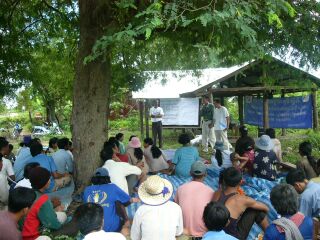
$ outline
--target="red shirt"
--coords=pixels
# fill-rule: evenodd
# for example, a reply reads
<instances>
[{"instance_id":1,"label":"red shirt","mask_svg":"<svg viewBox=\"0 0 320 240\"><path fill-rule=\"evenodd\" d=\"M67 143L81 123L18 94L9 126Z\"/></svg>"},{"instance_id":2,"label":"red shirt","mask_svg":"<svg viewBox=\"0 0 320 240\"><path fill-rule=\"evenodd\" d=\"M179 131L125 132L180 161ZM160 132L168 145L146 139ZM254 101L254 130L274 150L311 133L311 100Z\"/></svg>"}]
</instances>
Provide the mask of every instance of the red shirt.
<instances>
[{"instance_id":1,"label":"red shirt","mask_svg":"<svg viewBox=\"0 0 320 240\"><path fill-rule=\"evenodd\" d=\"M122 162L127 162L128 164L128 156L129 155L125 154L116 153L116 155L121 161Z\"/></svg>"}]
</instances>

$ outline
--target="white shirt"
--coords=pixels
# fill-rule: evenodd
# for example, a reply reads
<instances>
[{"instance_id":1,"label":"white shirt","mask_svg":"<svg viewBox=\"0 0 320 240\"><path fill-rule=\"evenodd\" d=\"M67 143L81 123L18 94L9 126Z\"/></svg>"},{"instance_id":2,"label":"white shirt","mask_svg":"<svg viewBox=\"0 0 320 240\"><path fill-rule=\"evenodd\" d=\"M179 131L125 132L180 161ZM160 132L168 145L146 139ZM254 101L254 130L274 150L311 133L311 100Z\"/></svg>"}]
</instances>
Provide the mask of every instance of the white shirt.
<instances>
[{"instance_id":1,"label":"white shirt","mask_svg":"<svg viewBox=\"0 0 320 240\"><path fill-rule=\"evenodd\" d=\"M157 116L155 115L160 115L164 116L164 113L162 108L160 107L152 107L150 110L150 116L154 115ZM152 123L153 122L157 122L162 121L162 118L151 118Z\"/></svg>"},{"instance_id":2,"label":"white shirt","mask_svg":"<svg viewBox=\"0 0 320 240\"><path fill-rule=\"evenodd\" d=\"M126 240L126 239L122 234L118 233L110 232L106 232L102 230L99 231L90 233L85 236L83 240Z\"/></svg>"},{"instance_id":3,"label":"white shirt","mask_svg":"<svg viewBox=\"0 0 320 240\"><path fill-rule=\"evenodd\" d=\"M103 167L107 169L109 173L111 182L117 185L117 186L128 194L129 194L128 188L128 184L126 178L127 176L132 175L141 175L142 172L141 169L128 163L122 162L117 162L113 160L107 160L103 166Z\"/></svg>"},{"instance_id":4,"label":"white shirt","mask_svg":"<svg viewBox=\"0 0 320 240\"><path fill-rule=\"evenodd\" d=\"M175 240L176 236L180 236L183 232L183 220L182 211L179 205L173 202L169 201L162 205L158 206L154 206L144 205L140 206L135 214L132 225L131 230L131 240Z\"/></svg>"},{"instance_id":5,"label":"white shirt","mask_svg":"<svg viewBox=\"0 0 320 240\"><path fill-rule=\"evenodd\" d=\"M231 151L227 150L223 150L222 153L222 164L223 165L219 166L214 154L211 158L211 160L212 164L211 164L210 168L215 169L226 169L233 166L231 161L230 158Z\"/></svg>"},{"instance_id":6,"label":"white shirt","mask_svg":"<svg viewBox=\"0 0 320 240\"><path fill-rule=\"evenodd\" d=\"M229 114L227 109L223 106L219 107L221 108L215 108L214 115L214 129L217 130L223 130L227 128L227 122L226 118L229 117Z\"/></svg>"},{"instance_id":7,"label":"white shirt","mask_svg":"<svg viewBox=\"0 0 320 240\"><path fill-rule=\"evenodd\" d=\"M15 175L13 169L11 161L3 157L2 159L3 165L1 170L0 173L7 177L10 176L11 176Z\"/></svg>"},{"instance_id":8,"label":"white shirt","mask_svg":"<svg viewBox=\"0 0 320 240\"><path fill-rule=\"evenodd\" d=\"M15 186L15 188L20 187L25 187L31 189L32 189L32 187L29 179L27 179L23 178L22 180L18 182Z\"/></svg>"}]
</instances>

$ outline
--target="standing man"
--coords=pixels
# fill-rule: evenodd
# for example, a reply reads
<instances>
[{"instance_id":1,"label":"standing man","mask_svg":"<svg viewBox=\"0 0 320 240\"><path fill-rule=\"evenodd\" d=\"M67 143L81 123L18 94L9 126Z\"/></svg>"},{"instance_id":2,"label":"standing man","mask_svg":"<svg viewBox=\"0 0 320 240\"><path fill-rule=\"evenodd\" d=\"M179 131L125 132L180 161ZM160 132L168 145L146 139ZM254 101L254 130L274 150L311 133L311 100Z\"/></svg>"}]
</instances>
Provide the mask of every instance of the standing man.
<instances>
[{"instance_id":1,"label":"standing man","mask_svg":"<svg viewBox=\"0 0 320 240\"><path fill-rule=\"evenodd\" d=\"M208 152L208 142L209 142L212 148L212 150L215 145L215 141L216 141L213 127L214 125L214 116L215 112L213 104L210 103L210 97L208 96L204 96L203 101L203 105L200 112L200 116L203 118L202 127L202 144L203 150L204 152Z\"/></svg>"},{"instance_id":2,"label":"standing man","mask_svg":"<svg viewBox=\"0 0 320 240\"><path fill-rule=\"evenodd\" d=\"M154 100L152 103L152 107L150 110L150 115L152 123L152 132L154 145L157 145L157 136L159 139L159 148L162 148L162 118L164 115L163 109L160 107L160 103L159 100Z\"/></svg>"},{"instance_id":3,"label":"standing man","mask_svg":"<svg viewBox=\"0 0 320 240\"><path fill-rule=\"evenodd\" d=\"M225 149L229 150L231 145L228 140L227 133L227 132L229 128L230 120L230 116L228 111L225 107L221 105L221 103L219 99L214 99L215 112L214 113L215 124L214 126L215 134L217 141L223 142Z\"/></svg>"}]
</instances>

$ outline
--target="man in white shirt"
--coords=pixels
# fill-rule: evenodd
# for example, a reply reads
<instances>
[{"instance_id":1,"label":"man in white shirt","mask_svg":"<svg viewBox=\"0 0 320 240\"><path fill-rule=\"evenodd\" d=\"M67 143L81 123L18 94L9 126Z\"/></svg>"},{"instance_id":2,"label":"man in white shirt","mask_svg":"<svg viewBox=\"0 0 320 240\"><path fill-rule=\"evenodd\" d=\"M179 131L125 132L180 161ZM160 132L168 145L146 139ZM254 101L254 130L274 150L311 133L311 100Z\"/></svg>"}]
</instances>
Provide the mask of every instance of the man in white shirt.
<instances>
[{"instance_id":1,"label":"man in white shirt","mask_svg":"<svg viewBox=\"0 0 320 240\"><path fill-rule=\"evenodd\" d=\"M162 138L162 118L164 115L163 109L160 107L160 103L159 100L155 100L152 104L153 105L150 110L150 115L152 123L152 132L154 145L157 145L157 138L159 138L159 148L162 148L162 143L163 145Z\"/></svg>"},{"instance_id":2,"label":"man in white shirt","mask_svg":"<svg viewBox=\"0 0 320 240\"><path fill-rule=\"evenodd\" d=\"M183 233L183 220L182 211L179 205L171 201L170 202L173 192L173 188L170 182L156 175L153 175L140 185L138 192L139 198L144 204L140 206L135 214L131 230L131 240L174 240Z\"/></svg>"},{"instance_id":3,"label":"man in white shirt","mask_svg":"<svg viewBox=\"0 0 320 240\"><path fill-rule=\"evenodd\" d=\"M223 142L223 144L225 147L225 149L229 150L231 146L231 145L228 140L227 133L227 132L229 128L230 120L230 116L228 111L225 107L221 105L221 103L219 99L214 99L214 104L215 108L214 115L215 123L214 128L216 137L216 141L221 142Z\"/></svg>"}]
</instances>

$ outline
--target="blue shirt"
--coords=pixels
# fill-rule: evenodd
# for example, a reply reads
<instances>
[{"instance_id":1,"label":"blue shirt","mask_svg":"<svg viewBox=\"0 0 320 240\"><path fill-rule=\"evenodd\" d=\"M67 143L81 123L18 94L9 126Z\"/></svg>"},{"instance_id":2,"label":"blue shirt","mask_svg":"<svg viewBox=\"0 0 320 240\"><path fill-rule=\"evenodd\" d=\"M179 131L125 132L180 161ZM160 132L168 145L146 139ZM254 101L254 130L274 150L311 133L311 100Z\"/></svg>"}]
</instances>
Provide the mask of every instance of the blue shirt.
<instances>
[{"instance_id":1,"label":"blue shirt","mask_svg":"<svg viewBox=\"0 0 320 240\"><path fill-rule=\"evenodd\" d=\"M192 164L200 159L198 150L194 147L190 146L186 146L180 148L176 150L172 163L176 165L175 169L175 173L177 176L184 177L190 177L190 172L191 166Z\"/></svg>"},{"instance_id":2,"label":"blue shirt","mask_svg":"<svg viewBox=\"0 0 320 240\"><path fill-rule=\"evenodd\" d=\"M58 151L52 154L52 157L57 167L57 169L58 173L63 174L64 174L67 172L73 173L73 161L71 155L64 149L59 149Z\"/></svg>"},{"instance_id":3,"label":"blue shirt","mask_svg":"<svg viewBox=\"0 0 320 240\"><path fill-rule=\"evenodd\" d=\"M303 237L304 240L311 240L313 235L313 221L311 217L305 217L303 221L299 227L300 232ZM268 228L266 230L264 234L264 240L286 240L284 232L280 233L276 227L276 225L274 224L270 224Z\"/></svg>"},{"instance_id":4,"label":"blue shirt","mask_svg":"<svg viewBox=\"0 0 320 240\"><path fill-rule=\"evenodd\" d=\"M53 158L44 154L40 154L30 159L27 163L36 162L40 164L40 166L48 170L51 174L57 172L57 168L53 160ZM51 175L50 181L51 180L49 188L45 191L48 192L52 192L53 188L54 190L55 182L53 176Z\"/></svg>"},{"instance_id":5,"label":"blue shirt","mask_svg":"<svg viewBox=\"0 0 320 240\"><path fill-rule=\"evenodd\" d=\"M277 176L276 164L278 161L277 157L274 151L270 150L271 151L265 151L259 149L255 151L255 157L253 165L253 173L255 177L261 178L272 181L276 180Z\"/></svg>"},{"instance_id":6,"label":"blue shirt","mask_svg":"<svg viewBox=\"0 0 320 240\"><path fill-rule=\"evenodd\" d=\"M205 234L204 235L202 239L203 240L236 240L238 239L228 234L226 234L223 230L218 232L216 231L210 231Z\"/></svg>"},{"instance_id":7,"label":"blue shirt","mask_svg":"<svg viewBox=\"0 0 320 240\"><path fill-rule=\"evenodd\" d=\"M91 202L99 204L103 207L104 211L104 225L103 230L107 232L120 232L120 218L116 212L116 202L118 201L123 204L130 202L130 196L114 184L110 183L111 184L95 185L89 186L85 188L83 198L84 196L84 202Z\"/></svg>"},{"instance_id":8,"label":"blue shirt","mask_svg":"<svg viewBox=\"0 0 320 240\"><path fill-rule=\"evenodd\" d=\"M31 158L32 160L32 156L30 152L30 148L28 147L22 147L20 151L16 158L16 160L13 167L15 173L16 181L23 179L24 172L24 168L27 163Z\"/></svg>"},{"instance_id":9,"label":"blue shirt","mask_svg":"<svg viewBox=\"0 0 320 240\"><path fill-rule=\"evenodd\" d=\"M319 217L320 215L320 184L311 181L307 184L306 188L303 192L300 197L300 212L304 214L305 216L314 217Z\"/></svg>"}]
</instances>

